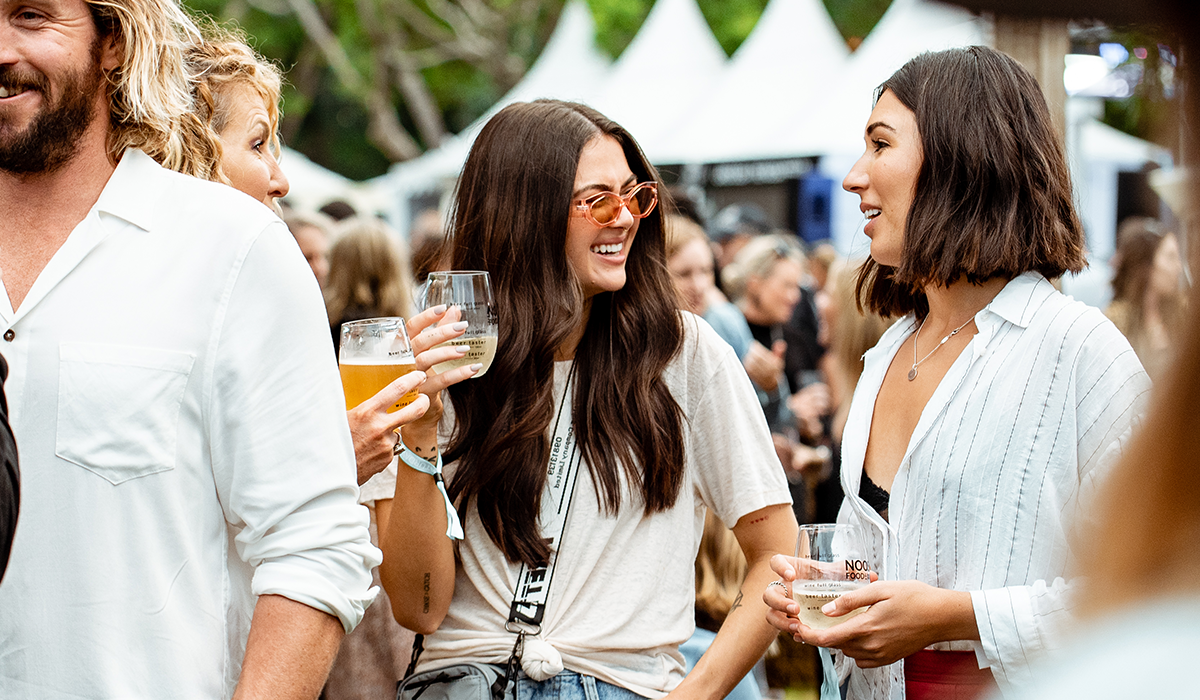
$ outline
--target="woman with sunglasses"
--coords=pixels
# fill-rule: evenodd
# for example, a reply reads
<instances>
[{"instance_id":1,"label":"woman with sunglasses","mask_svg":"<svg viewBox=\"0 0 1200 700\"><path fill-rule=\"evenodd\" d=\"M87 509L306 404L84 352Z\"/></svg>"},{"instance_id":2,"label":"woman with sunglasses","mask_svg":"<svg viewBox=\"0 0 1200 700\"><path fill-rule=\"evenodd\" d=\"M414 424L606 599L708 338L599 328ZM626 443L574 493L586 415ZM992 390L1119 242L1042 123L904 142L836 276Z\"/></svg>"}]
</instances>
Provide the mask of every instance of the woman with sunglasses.
<instances>
[{"instance_id":1,"label":"woman with sunglasses","mask_svg":"<svg viewBox=\"0 0 1200 700\"><path fill-rule=\"evenodd\" d=\"M438 433L438 406L401 431L415 469L401 468L382 545L386 557L380 573L398 621L427 635L417 671L468 661L499 665L520 656L519 697L662 697L671 692L722 698L754 665L773 637L758 593L769 579L768 553L793 546L796 530L787 489L757 399L732 349L695 315L677 311L665 257L661 182L628 132L588 107L567 102L539 101L509 106L493 117L478 136L461 176L444 257L450 268L488 270L499 310L499 350L487 375L449 388L450 404ZM706 506L731 526L750 564L743 591L711 649L685 680L678 645L693 633L694 570ZM440 461L466 536L457 544L447 537L448 515L432 472ZM526 603L531 571L536 589L549 584L547 600ZM574 472L578 477L557 502L549 494ZM567 504L560 540L554 530L560 501Z\"/></svg>"}]
</instances>

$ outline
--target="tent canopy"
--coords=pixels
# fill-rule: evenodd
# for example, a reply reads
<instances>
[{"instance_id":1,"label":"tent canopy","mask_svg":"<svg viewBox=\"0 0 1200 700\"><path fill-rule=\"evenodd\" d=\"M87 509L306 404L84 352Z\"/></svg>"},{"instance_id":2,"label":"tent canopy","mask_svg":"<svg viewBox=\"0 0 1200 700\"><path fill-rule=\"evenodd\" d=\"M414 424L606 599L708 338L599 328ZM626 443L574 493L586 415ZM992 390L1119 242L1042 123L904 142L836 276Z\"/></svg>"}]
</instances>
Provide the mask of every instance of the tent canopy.
<instances>
[{"instance_id":1,"label":"tent canopy","mask_svg":"<svg viewBox=\"0 0 1200 700\"><path fill-rule=\"evenodd\" d=\"M667 163L699 163L743 160L775 154L771 144L763 143L762 133L778 133L814 107L814 97L825 93L841 71L850 52L820 0L771 0L752 32L734 55L723 75L712 80L712 88L693 113L685 115L679 126L656 151Z\"/></svg>"}]
</instances>

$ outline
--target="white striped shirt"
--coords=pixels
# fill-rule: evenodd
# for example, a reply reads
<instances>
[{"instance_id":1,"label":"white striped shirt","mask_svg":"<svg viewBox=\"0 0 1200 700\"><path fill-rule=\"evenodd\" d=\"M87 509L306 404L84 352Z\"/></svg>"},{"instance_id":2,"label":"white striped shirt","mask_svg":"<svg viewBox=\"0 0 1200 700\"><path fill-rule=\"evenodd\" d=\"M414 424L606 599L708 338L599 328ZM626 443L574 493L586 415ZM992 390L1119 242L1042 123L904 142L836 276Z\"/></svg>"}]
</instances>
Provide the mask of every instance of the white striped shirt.
<instances>
[{"instance_id":1,"label":"white striped shirt","mask_svg":"<svg viewBox=\"0 0 1200 700\"><path fill-rule=\"evenodd\" d=\"M981 667L990 668L1004 691L1028 681L1028 665L1059 646L1060 627L1069 615L1070 573L1075 566L1068 535L1099 480L1107 474L1145 405L1151 383L1125 338L1099 311L1062 295L1039 273L1027 273L1011 281L974 319L979 330L951 367L924 408L892 486L888 523L858 496L875 400L893 356L917 325L912 315L894 324L864 357L865 367L854 396L844 434L842 483L847 496L838 519L861 525L883 580L918 580L940 588L970 591L981 640L936 644L932 649L975 650ZM864 671L839 658L840 671L851 673L850 698L903 698L903 663Z\"/></svg>"}]
</instances>

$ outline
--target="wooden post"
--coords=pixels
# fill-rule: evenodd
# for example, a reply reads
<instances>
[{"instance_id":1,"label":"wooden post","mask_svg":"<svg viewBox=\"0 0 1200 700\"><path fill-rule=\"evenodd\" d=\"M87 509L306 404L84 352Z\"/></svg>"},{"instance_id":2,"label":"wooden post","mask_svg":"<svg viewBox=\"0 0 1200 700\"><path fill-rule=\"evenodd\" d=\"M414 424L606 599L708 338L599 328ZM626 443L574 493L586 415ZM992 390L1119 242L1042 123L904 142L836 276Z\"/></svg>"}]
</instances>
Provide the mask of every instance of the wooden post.
<instances>
[{"instance_id":1,"label":"wooden post","mask_svg":"<svg viewBox=\"0 0 1200 700\"><path fill-rule=\"evenodd\" d=\"M997 14L995 18L995 48L1011 56L1027 68L1039 82L1045 96L1053 122L1060 135L1065 137L1066 131L1065 104L1066 94L1063 79L1065 56L1069 50L1070 42L1066 20L1047 18L1021 17Z\"/></svg>"}]
</instances>

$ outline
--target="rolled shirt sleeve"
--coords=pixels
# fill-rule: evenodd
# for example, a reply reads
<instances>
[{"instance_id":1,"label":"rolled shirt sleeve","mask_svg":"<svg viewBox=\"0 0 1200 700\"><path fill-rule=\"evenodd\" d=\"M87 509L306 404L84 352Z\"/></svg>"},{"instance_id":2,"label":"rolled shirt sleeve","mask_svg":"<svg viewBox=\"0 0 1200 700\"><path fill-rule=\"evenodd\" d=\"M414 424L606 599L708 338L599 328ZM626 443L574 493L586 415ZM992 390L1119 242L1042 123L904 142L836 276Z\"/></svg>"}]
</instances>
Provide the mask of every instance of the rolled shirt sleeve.
<instances>
[{"instance_id":1,"label":"rolled shirt sleeve","mask_svg":"<svg viewBox=\"0 0 1200 700\"><path fill-rule=\"evenodd\" d=\"M240 264L232 271L211 341L214 351L207 371L209 444L219 498L232 531L238 556L254 568L252 590L255 595L277 594L338 617L348 633L357 625L376 592L371 586L371 569L381 562L381 553L369 542L369 513L358 502L354 456L335 359L331 352L319 289L283 224L274 222L248 242Z\"/></svg>"}]
</instances>

